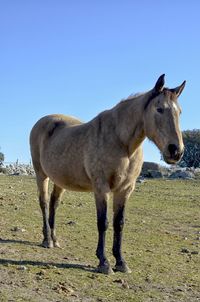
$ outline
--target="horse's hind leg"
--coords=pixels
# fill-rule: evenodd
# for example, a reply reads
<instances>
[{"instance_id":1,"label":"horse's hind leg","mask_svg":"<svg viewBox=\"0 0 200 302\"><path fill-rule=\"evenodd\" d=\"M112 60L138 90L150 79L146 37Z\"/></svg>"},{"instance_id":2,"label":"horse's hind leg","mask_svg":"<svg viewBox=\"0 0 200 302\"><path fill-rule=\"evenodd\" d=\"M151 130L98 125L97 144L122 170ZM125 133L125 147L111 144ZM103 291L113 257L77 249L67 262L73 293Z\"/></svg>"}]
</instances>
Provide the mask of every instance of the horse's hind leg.
<instances>
[{"instance_id":1,"label":"horse's hind leg","mask_svg":"<svg viewBox=\"0 0 200 302\"><path fill-rule=\"evenodd\" d=\"M48 188L49 178L44 174L40 170L40 174L36 172L37 184L39 192L39 201L42 212L43 220L43 234L44 238L42 244L43 248L44 247L50 248L53 247L53 242L51 236L51 230L49 224L49 211L48 192Z\"/></svg>"},{"instance_id":2,"label":"horse's hind leg","mask_svg":"<svg viewBox=\"0 0 200 302\"><path fill-rule=\"evenodd\" d=\"M65 190L61 188L56 185L55 184L51 195L50 201L49 212L49 223L51 230L51 239L52 237L54 247L60 247L59 242L57 241L55 229L55 218L56 208L57 208L61 197L64 191Z\"/></svg>"}]
</instances>

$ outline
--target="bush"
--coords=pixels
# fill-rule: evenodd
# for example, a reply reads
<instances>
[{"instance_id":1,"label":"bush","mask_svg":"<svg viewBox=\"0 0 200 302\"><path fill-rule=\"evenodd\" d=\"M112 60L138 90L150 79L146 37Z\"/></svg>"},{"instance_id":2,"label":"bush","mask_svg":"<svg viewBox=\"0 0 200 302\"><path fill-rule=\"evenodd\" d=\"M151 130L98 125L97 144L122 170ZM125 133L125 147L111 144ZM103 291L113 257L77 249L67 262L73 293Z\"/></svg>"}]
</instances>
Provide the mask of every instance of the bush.
<instances>
[{"instance_id":1,"label":"bush","mask_svg":"<svg viewBox=\"0 0 200 302\"><path fill-rule=\"evenodd\" d=\"M200 131L199 129L195 129L193 130L189 130L183 131L183 139L185 147L185 149L184 154L181 160L178 164L181 167L193 167L195 168L200 167Z\"/></svg>"}]
</instances>

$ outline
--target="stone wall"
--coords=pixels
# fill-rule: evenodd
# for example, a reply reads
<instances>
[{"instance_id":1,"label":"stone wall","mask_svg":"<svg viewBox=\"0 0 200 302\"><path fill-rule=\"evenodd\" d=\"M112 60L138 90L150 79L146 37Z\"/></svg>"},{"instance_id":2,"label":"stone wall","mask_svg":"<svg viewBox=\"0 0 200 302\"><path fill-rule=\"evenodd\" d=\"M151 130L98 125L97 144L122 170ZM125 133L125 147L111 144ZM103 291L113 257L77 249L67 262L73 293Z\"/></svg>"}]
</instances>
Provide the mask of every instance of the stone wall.
<instances>
[{"instance_id":1,"label":"stone wall","mask_svg":"<svg viewBox=\"0 0 200 302\"><path fill-rule=\"evenodd\" d=\"M32 165L28 164L23 164L13 163L15 164L11 164L0 167L0 173L6 174L9 175L27 175L34 176L35 174L34 170Z\"/></svg>"},{"instance_id":2,"label":"stone wall","mask_svg":"<svg viewBox=\"0 0 200 302\"><path fill-rule=\"evenodd\" d=\"M159 164L151 162L144 162L141 173L140 178L157 178L178 179L192 179L196 177L198 175L200 175L200 168L195 169L193 168L182 168L175 166L170 166L168 167L159 165ZM13 163L15 164L11 164L0 167L0 174L15 175L24 175L35 176L35 173L32 165L30 164L25 164Z\"/></svg>"},{"instance_id":3,"label":"stone wall","mask_svg":"<svg viewBox=\"0 0 200 302\"><path fill-rule=\"evenodd\" d=\"M159 164L151 162L144 162L141 173L141 176L145 178L159 178L178 179L191 179L195 178L199 173L200 175L200 169L188 168L181 168L177 166L170 166L168 167L159 165Z\"/></svg>"}]
</instances>

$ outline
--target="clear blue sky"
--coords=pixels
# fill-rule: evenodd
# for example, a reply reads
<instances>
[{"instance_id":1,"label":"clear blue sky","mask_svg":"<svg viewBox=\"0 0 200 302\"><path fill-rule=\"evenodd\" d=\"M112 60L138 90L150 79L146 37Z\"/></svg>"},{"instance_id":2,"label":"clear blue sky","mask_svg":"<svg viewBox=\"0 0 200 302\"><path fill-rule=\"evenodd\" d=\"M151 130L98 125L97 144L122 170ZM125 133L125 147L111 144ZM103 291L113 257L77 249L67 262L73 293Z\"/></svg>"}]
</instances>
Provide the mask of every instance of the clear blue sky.
<instances>
[{"instance_id":1,"label":"clear blue sky","mask_svg":"<svg viewBox=\"0 0 200 302\"><path fill-rule=\"evenodd\" d=\"M199 128L200 102L198 93L200 85L200 1L196 0L185 1L181 0L166 1L158 0L118 0L102 1L88 0L80 1L56 0L1 0L0 5L0 141L1 151L5 154L6 162L14 161L29 162L30 158L29 147L29 133L34 123L42 116L53 113L62 113L75 116L86 122L102 111L111 107L123 98L133 93L146 91L152 88L159 75L166 73L166 85L171 88L179 85L187 79L187 85L180 99L182 110L181 125L183 130ZM159 161L160 157L159 151L150 143L145 143L145 160Z\"/></svg>"}]
</instances>

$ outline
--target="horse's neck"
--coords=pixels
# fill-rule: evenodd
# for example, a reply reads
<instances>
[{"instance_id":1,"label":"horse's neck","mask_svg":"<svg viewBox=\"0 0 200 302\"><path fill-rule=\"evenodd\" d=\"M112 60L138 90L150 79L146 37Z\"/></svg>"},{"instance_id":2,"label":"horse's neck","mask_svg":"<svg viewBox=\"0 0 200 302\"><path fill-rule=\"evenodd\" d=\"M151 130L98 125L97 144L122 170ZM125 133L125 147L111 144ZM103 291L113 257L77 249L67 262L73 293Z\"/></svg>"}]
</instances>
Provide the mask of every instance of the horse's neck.
<instances>
[{"instance_id":1,"label":"horse's neck","mask_svg":"<svg viewBox=\"0 0 200 302\"><path fill-rule=\"evenodd\" d=\"M145 94L137 97L134 97L121 102L114 108L115 112L114 113L117 133L120 140L123 144L127 148L129 155L133 154L135 151L141 144L145 138L144 124L143 119L144 109L145 103L149 95Z\"/></svg>"}]
</instances>

